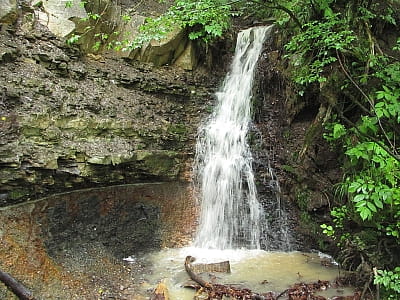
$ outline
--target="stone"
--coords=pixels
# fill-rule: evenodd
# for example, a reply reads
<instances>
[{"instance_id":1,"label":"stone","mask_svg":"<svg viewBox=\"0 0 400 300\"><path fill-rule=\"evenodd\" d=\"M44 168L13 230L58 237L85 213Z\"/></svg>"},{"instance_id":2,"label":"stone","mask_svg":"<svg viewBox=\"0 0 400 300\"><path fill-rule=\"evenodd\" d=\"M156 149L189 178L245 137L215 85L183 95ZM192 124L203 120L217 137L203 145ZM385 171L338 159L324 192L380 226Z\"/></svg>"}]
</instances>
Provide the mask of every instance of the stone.
<instances>
[{"instance_id":1,"label":"stone","mask_svg":"<svg viewBox=\"0 0 400 300\"><path fill-rule=\"evenodd\" d=\"M88 158L88 163L92 164L107 165L111 164L111 157L109 156L96 156Z\"/></svg>"},{"instance_id":2,"label":"stone","mask_svg":"<svg viewBox=\"0 0 400 300\"><path fill-rule=\"evenodd\" d=\"M126 154L122 154L116 153L111 155L111 161L112 165L118 165L123 163L127 163L131 162L135 160L135 156L132 154L133 155Z\"/></svg>"},{"instance_id":3,"label":"stone","mask_svg":"<svg viewBox=\"0 0 400 300\"><path fill-rule=\"evenodd\" d=\"M115 32L119 31L119 25L121 22L122 11L120 6L115 3L115 1L107 0L98 0L94 1L89 1L85 6L86 10L90 12L94 15L99 15L100 17L96 19L89 18L89 20L76 20L77 29L73 32L81 37L77 42L79 45L81 50L86 53L102 53L108 46L109 42L114 41L116 37ZM104 41L101 37L105 33L108 37ZM102 58L100 56L97 60Z\"/></svg>"},{"instance_id":4,"label":"stone","mask_svg":"<svg viewBox=\"0 0 400 300\"><path fill-rule=\"evenodd\" d=\"M147 63L151 63L155 66L159 66L173 63L183 52L187 43L187 38L186 31L180 28L176 28L170 32L162 39L158 41L154 40L150 41L147 45L145 45L138 51L132 53L130 58L138 60Z\"/></svg>"},{"instance_id":5,"label":"stone","mask_svg":"<svg viewBox=\"0 0 400 300\"><path fill-rule=\"evenodd\" d=\"M154 291L152 299L159 299L170 300L169 294L167 286L164 281L161 281L157 286Z\"/></svg>"},{"instance_id":6,"label":"stone","mask_svg":"<svg viewBox=\"0 0 400 300\"><path fill-rule=\"evenodd\" d=\"M145 172L154 176L155 175L165 178L175 179L179 172L179 166L178 153L174 151L162 150L153 150L155 151L147 150L141 150L136 152L137 158L138 163L139 161L139 168Z\"/></svg>"},{"instance_id":7,"label":"stone","mask_svg":"<svg viewBox=\"0 0 400 300\"><path fill-rule=\"evenodd\" d=\"M10 49L1 49L0 52L0 62L2 62L7 63L15 61L17 59L19 54L19 50L17 49L12 48Z\"/></svg>"},{"instance_id":8,"label":"stone","mask_svg":"<svg viewBox=\"0 0 400 300\"><path fill-rule=\"evenodd\" d=\"M66 1L54 0L49 0L45 1L36 1L31 5L37 6L41 3L44 11L39 11L39 22L43 25L48 27L51 32L55 35L59 37L65 37L74 31L75 27L75 23L70 19L76 18L80 19L88 16L84 8L80 4L81 1L77 0L73 0L71 7L66 7Z\"/></svg>"},{"instance_id":9,"label":"stone","mask_svg":"<svg viewBox=\"0 0 400 300\"><path fill-rule=\"evenodd\" d=\"M127 22L121 22L117 31L119 31L120 35L118 36L116 41L122 44L122 47L124 47L124 40L132 41L138 34L139 32L139 28L145 21L145 17L140 15L133 15L129 21ZM124 57L128 57L132 55L132 52L137 53L137 49L132 51L118 51L116 52L118 56Z\"/></svg>"},{"instance_id":10,"label":"stone","mask_svg":"<svg viewBox=\"0 0 400 300\"><path fill-rule=\"evenodd\" d=\"M183 52L177 59L174 64L174 65L179 67L185 70L191 71L195 69L197 65L198 61L198 55L197 57L195 46L193 41L189 41L186 47Z\"/></svg>"},{"instance_id":11,"label":"stone","mask_svg":"<svg viewBox=\"0 0 400 300\"><path fill-rule=\"evenodd\" d=\"M17 19L18 14L17 7L17 1L15 0L0 0L0 23L7 24L13 24Z\"/></svg>"}]
</instances>

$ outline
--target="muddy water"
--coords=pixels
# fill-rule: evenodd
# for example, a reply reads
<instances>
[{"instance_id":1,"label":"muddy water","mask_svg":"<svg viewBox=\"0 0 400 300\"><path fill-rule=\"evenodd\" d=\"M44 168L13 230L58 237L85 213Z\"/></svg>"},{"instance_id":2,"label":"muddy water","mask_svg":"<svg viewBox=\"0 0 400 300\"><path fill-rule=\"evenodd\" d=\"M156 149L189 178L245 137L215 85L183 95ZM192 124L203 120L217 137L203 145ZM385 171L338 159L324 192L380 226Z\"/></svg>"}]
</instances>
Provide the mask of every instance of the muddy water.
<instances>
[{"instance_id":1,"label":"muddy water","mask_svg":"<svg viewBox=\"0 0 400 300\"><path fill-rule=\"evenodd\" d=\"M216 273L208 275L208 280L218 283L233 284L248 288L257 293L262 293L273 291L279 294L295 283L300 282L310 283L320 280L327 280L332 281L340 274L337 266L330 257L319 253L285 252L267 252L259 250L211 250L195 248L184 248L180 249L166 249L156 253L149 254L144 257L135 259L145 261L150 270L144 277L147 283L144 287L143 293L149 292L149 287L154 287L159 281L164 281L167 285L171 299L176 300L186 300L193 299L195 291L181 286L189 280L184 268L184 260L187 255L194 256L199 264L229 260L231 265L231 274ZM354 292L351 288L340 289L332 288L318 294L328 297L332 297L336 295L350 295Z\"/></svg>"}]
</instances>

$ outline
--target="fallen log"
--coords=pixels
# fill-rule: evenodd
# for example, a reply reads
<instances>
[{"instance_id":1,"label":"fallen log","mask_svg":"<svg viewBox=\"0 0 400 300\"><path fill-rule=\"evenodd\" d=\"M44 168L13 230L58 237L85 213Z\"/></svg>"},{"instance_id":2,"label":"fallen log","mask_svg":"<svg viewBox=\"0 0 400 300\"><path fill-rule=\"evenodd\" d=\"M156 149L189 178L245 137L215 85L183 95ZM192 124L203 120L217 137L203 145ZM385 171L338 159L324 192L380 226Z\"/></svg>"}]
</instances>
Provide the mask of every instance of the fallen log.
<instances>
[{"instance_id":1,"label":"fallen log","mask_svg":"<svg viewBox=\"0 0 400 300\"><path fill-rule=\"evenodd\" d=\"M228 261L221 261L223 262L213 263L201 263L191 264L191 270L197 274L202 273L210 272L211 273L217 272L220 273L231 273L230 262Z\"/></svg>"},{"instance_id":2,"label":"fallen log","mask_svg":"<svg viewBox=\"0 0 400 300\"><path fill-rule=\"evenodd\" d=\"M201 286L205 288L209 288L212 289L213 287L214 286L210 283L206 281L201 278L196 274L194 272L191 267L191 263L195 261L195 258L191 256L187 256L185 260L185 265L184 263L185 269L190 278Z\"/></svg>"},{"instance_id":3,"label":"fallen log","mask_svg":"<svg viewBox=\"0 0 400 300\"><path fill-rule=\"evenodd\" d=\"M0 281L4 283L7 287L9 289L21 300L35 300L30 290L28 289L22 284L14 278L9 274L1 270L0 271Z\"/></svg>"}]
</instances>

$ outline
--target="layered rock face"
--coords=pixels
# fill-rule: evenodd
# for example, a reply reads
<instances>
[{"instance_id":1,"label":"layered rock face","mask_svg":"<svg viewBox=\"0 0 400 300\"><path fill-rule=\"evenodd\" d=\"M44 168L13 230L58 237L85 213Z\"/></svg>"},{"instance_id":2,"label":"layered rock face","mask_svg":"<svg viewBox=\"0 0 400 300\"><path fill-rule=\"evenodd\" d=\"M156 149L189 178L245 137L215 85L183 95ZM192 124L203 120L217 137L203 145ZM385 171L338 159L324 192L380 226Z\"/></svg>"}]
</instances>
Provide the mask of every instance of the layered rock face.
<instances>
[{"instance_id":1,"label":"layered rock face","mask_svg":"<svg viewBox=\"0 0 400 300\"><path fill-rule=\"evenodd\" d=\"M0 84L1 88L0 105L1 148L0 155L0 206L8 205L54 193L86 187L150 181L174 181L184 179L190 167L194 138L198 125L211 98L215 83L200 72L188 72L176 67L154 68L152 63L143 63L133 60L97 54L84 55L75 48L69 46L40 23L30 19L31 13L23 14L16 24L11 25L3 24L0 36Z\"/></svg>"}]
</instances>

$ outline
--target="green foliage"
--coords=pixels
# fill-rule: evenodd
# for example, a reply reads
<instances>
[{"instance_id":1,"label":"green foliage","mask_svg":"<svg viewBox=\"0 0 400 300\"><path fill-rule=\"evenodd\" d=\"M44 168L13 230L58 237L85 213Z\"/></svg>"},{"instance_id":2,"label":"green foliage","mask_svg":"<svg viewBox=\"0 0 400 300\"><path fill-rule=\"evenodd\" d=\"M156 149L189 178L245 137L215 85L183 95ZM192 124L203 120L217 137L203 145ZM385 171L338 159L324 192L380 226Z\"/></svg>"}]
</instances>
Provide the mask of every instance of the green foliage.
<instances>
[{"instance_id":1,"label":"green foliage","mask_svg":"<svg viewBox=\"0 0 400 300\"><path fill-rule=\"evenodd\" d=\"M91 19L96 20L100 19L101 16L99 14L95 13L88 12L87 15L87 17L80 19L83 21L89 21Z\"/></svg>"},{"instance_id":2,"label":"green foliage","mask_svg":"<svg viewBox=\"0 0 400 300\"><path fill-rule=\"evenodd\" d=\"M295 66L294 81L299 84L303 85L307 85L314 82L325 82L327 77L322 74L327 66L337 61L336 55L336 51L341 51L350 48L351 44L355 37L352 31L348 29L348 25L341 15L326 12L326 16L321 20L308 22L302 26L302 31L293 37L285 47L288 53L286 57L288 57L292 60L292 64Z\"/></svg>"},{"instance_id":3,"label":"green foliage","mask_svg":"<svg viewBox=\"0 0 400 300\"><path fill-rule=\"evenodd\" d=\"M65 8L69 8L73 7L74 3L74 1L73 0L69 0L65 2ZM80 7L84 7L87 2L85 1L80 1L79 4Z\"/></svg>"},{"instance_id":4,"label":"green foliage","mask_svg":"<svg viewBox=\"0 0 400 300\"><path fill-rule=\"evenodd\" d=\"M226 0L203 0L199 1L189 0L183 1L177 0L173 6L164 14L157 18L148 18L143 26L141 26L139 35L129 46L129 48L136 48L153 39L158 40L162 38L169 32L177 28L187 28L189 31L189 38L193 40L196 39L201 39L207 42L221 36L224 31L230 26L231 7Z\"/></svg>"},{"instance_id":5,"label":"green foliage","mask_svg":"<svg viewBox=\"0 0 400 300\"><path fill-rule=\"evenodd\" d=\"M292 70L292 79L303 92L312 84L315 89L326 85L331 85L334 81L326 82L333 72L341 72L347 80L341 83L341 88L334 92L340 96L337 100L339 104L331 103L334 112L329 123L325 122L324 138L338 150L342 149L344 180L339 185L341 197L336 200L338 207L331 209L332 223L320 225L322 232L336 242L339 247L352 247L364 255L366 251L371 251L368 239L376 241L383 240L399 250L400 240L400 147L398 142L400 131L400 53L385 53L386 49L380 48L374 33L399 23L399 16L391 1L349 1L341 7L339 1L315 0L308 9L299 3L298 8L285 4L302 21L301 29L295 32L285 47ZM399 279L400 267L392 271L378 271L374 284L381 284L385 289L385 299L399 299ZM400 51L400 37L392 47L392 51ZM290 14L279 23L287 25L290 19ZM356 227L359 235L353 236ZM367 231L370 236L363 235ZM394 266L384 266L390 269Z\"/></svg>"},{"instance_id":6,"label":"green foliage","mask_svg":"<svg viewBox=\"0 0 400 300\"><path fill-rule=\"evenodd\" d=\"M321 224L320 227L323 229L323 233L330 237L334 236L335 232L333 227L330 225L325 224Z\"/></svg>"},{"instance_id":7,"label":"green foliage","mask_svg":"<svg viewBox=\"0 0 400 300\"><path fill-rule=\"evenodd\" d=\"M353 220L359 224L374 228L378 236L385 236L400 244L400 160L397 154L400 149L396 144L398 123L400 123L400 111L399 98L400 94L399 83L400 76L398 62L390 63L388 59L385 69L380 66L373 76L381 81L381 86L370 94L367 100L370 105L369 114L361 116L357 124L349 124L345 125L337 121L328 125L325 136L330 142L339 141L343 144L347 160L346 167L347 176L341 187L347 194L349 200L345 210L336 208L331 213L334 218L334 225L331 231L323 232L329 236L338 235L341 241L345 240L349 235L348 229L343 225L348 220ZM399 293L399 267L394 271L379 271L375 279L375 284L381 284L385 287L386 299L398 299Z\"/></svg>"},{"instance_id":8,"label":"green foliage","mask_svg":"<svg viewBox=\"0 0 400 300\"><path fill-rule=\"evenodd\" d=\"M131 20L131 16L127 15L124 15L121 17L124 22L129 22Z\"/></svg>"},{"instance_id":9,"label":"green foliage","mask_svg":"<svg viewBox=\"0 0 400 300\"><path fill-rule=\"evenodd\" d=\"M199 1L189 0L184 1L176 0L173 6L164 14L156 18L147 18L144 24L140 28L140 32L134 40L124 40L121 42L111 42L105 43L105 39L100 39L95 42L93 49L98 51L101 46L106 44L108 48L112 48L116 50L124 50L137 48L152 40L160 40L170 32L178 28L185 28L188 30L189 38L193 40L198 39L208 42L221 36L226 29L230 26L230 18L234 13L231 6L227 0L203 0ZM79 36L81 37L93 31L97 24L101 19L103 15L95 13L87 12L88 16L80 20L88 23L85 32ZM69 45L70 44L79 42L78 34L68 40ZM132 19L130 15L121 15L122 22L128 22ZM66 1L66 7L72 7L74 1ZM95 25L90 22L95 20ZM98 34L95 38L99 37Z\"/></svg>"},{"instance_id":10,"label":"green foliage","mask_svg":"<svg viewBox=\"0 0 400 300\"><path fill-rule=\"evenodd\" d=\"M398 51L400 51L400 38L398 38L396 44L393 48L393 50Z\"/></svg>"},{"instance_id":11,"label":"green foliage","mask_svg":"<svg viewBox=\"0 0 400 300\"><path fill-rule=\"evenodd\" d=\"M66 43L69 45L70 45L74 44L78 42L81 36L79 35L73 34L67 39Z\"/></svg>"},{"instance_id":12,"label":"green foliage","mask_svg":"<svg viewBox=\"0 0 400 300\"><path fill-rule=\"evenodd\" d=\"M400 230L400 163L398 159L387 151L388 147L384 147L386 141L377 139L382 131L379 124L384 118L393 117L398 124L397 117L400 110L398 109L393 112L381 112L380 109L384 109L384 105L377 105L383 102L378 102L372 109L377 113L375 117L367 116L362 117L357 127L348 129L344 129L344 125L339 123L331 125L331 133L324 135L330 140L341 139L347 149L344 154L348 157L348 162L347 166L349 173L346 179L343 183L343 187L351 201L351 206L358 214L362 221L370 221L378 229L398 239ZM393 136L394 132L385 131L388 136ZM345 132L350 132L352 135L345 135ZM374 141L368 140L373 137Z\"/></svg>"},{"instance_id":13,"label":"green foliage","mask_svg":"<svg viewBox=\"0 0 400 300\"><path fill-rule=\"evenodd\" d=\"M384 296L388 297L386 298L392 300L399 299L400 295L400 267L396 267L393 271L381 270L377 270L377 276L375 276L374 280L374 284L379 284L383 286L385 290Z\"/></svg>"},{"instance_id":14,"label":"green foliage","mask_svg":"<svg viewBox=\"0 0 400 300\"><path fill-rule=\"evenodd\" d=\"M94 39L92 47L92 51L99 51L101 47L105 46L107 49L122 50L123 46L128 44L129 41L119 42L115 41L115 37L119 36L120 33L118 31L114 31L110 33L102 32L98 33L94 33L96 29L97 25L99 25L102 20L102 18L104 11L100 13L87 12L87 17L79 19L80 21L87 25L84 29L82 33L78 34L74 33L69 36L65 42L69 45L78 44L84 36L92 34ZM124 22L129 22L131 18L129 15L122 15L120 19ZM66 1L65 6L66 8L70 8L74 5L74 1ZM80 1L79 4L80 7L85 7L88 1Z\"/></svg>"},{"instance_id":15,"label":"green foliage","mask_svg":"<svg viewBox=\"0 0 400 300\"><path fill-rule=\"evenodd\" d=\"M343 229L344 227L344 223L348 214L348 209L346 205L344 205L340 207L336 207L331 210L331 214L333 218L333 221L335 225L335 228L339 229Z\"/></svg>"},{"instance_id":16,"label":"green foliage","mask_svg":"<svg viewBox=\"0 0 400 300\"><path fill-rule=\"evenodd\" d=\"M400 121L400 88L399 84L400 76L400 66L397 61L391 62L389 58L379 60L379 64L374 65L377 71L373 73L373 77L380 80L381 86L366 99L370 107L369 114L361 116L358 122L347 129L343 123L336 122L329 125L328 133L324 136L331 141L340 140L344 146L348 162L346 166L349 171L346 179L343 183L344 190L347 191L349 199L351 199L351 206L362 220L370 222L379 230L392 237L399 238L400 226L400 160L397 154L399 149L396 145L396 129Z\"/></svg>"},{"instance_id":17,"label":"green foliage","mask_svg":"<svg viewBox=\"0 0 400 300\"><path fill-rule=\"evenodd\" d=\"M334 141L340 138L346 134L347 132L345 126L339 123L330 123L326 125L327 129L327 133L326 131L323 135L326 140L330 141Z\"/></svg>"},{"instance_id":18,"label":"green foliage","mask_svg":"<svg viewBox=\"0 0 400 300\"><path fill-rule=\"evenodd\" d=\"M363 20L363 21L378 20L384 21L384 22L392 25L396 25L397 22L395 16L396 13L392 6L385 5L385 1L381 1L384 3L375 2L377 3L372 3L368 6L362 5L358 7L359 14L359 18Z\"/></svg>"},{"instance_id":19,"label":"green foliage","mask_svg":"<svg viewBox=\"0 0 400 300\"><path fill-rule=\"evenodd\" d=\"M65 4L65 8L71 8L73 5L73 1L66 1Z\"/></svg>"},{"instance_id":20,"label":"green foliage","mask_svg":"<svg viewBox=\"0 0 400 300\"><path fill-rule=\"evenodd\" d=\"M323 229L322 233L335 240L337 240L337 245L340 247L343 242L347 241L350 236L350 234L349 233L343 232L345 228L345 223L348 218L348 215L349 211L346 205L344 205L340 207L336 207L331 210L331 214L333 218L333 227L332 225L322 224L319 226Z\"/></svg>"},{"instance_id":21,"label":"green foliage","mask_svg":"<svg viewBox=\"0 0 400 300\"><path fill-rule=\"evenodd\" d=\"M364 110L365 114L361 115L357 123L353 124L341 116L326 126L325 138L331 142L339 142L343 145L347 159L346 169L348 174L342 186L351 201L349 207L354 210L362 221L367 221L390 236L399 237L400 187L400 158L397 153L400 149L396 146L397 130L400 120L400 64L397 60L381 51L379 54L371 53L363 57L363 61L352 61L351 66L367 65L369 73L365 73L360 76L354 75L352 84L357 84L354 79L358 76L360 86L373 80L375 88L364 92L356 104ZM375 20L383 21L391 25L396 24L393 9L389 6L384 6L373 3L369 6L362 5L358 7L357 17L364 22ZM343 51L346 47L341 46L334 50ZM373 43L370 33L368 32L369 41ZM398 41L393 49L398 49ZM345 22L354 23L353 19ZM357 48L354 52L362 53Z\"/></svg>"}]
</instances>

